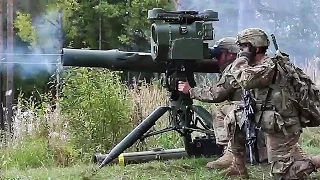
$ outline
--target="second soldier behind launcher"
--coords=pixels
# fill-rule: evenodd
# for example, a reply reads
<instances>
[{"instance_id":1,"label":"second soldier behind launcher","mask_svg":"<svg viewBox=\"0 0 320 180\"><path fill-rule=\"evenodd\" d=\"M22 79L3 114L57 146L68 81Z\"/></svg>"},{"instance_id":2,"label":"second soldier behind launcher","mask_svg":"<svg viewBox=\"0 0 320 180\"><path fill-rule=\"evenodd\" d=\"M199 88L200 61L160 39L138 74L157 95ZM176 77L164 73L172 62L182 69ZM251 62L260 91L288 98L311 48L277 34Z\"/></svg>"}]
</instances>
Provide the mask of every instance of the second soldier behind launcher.
<instances>
[{"instance_id":1,"label":"second soldier behind launcher","mask_svg":"<svg viewBox=\"0 0 320 180\"><path fill-rule=\"evenodd\" d=\"M227 76L226 76L230 70L231 64L237 57L237 55L240 50L236 43L236 38L230 37L226 37L217 41L214 46L211 50L211 55L217 59L221 72L222 72L217 84L213 86L207 87L202 88L198 87L191 88L188 82L184 82L180 81L178 85L178 90L186 94L189 94L191 98L204 102L215 103L224 103L220 107L213 112L213 126L216 138L217 144L224 146L224 155L217 160L207 163L206 167L212 169L223 169L227 168L232 165L233 156L231 152L230 141L231 136L227 129L225 125L226 124L225 119L227 113L232 112L240 103L242 97L242 92L240 87L236 89L230 85L229 87L225 87L224 82L228 81ZM258 146L260 158L260 161L264 161L267 160L266 147L263 134L259 132L258 137ZM234 93L227 93L232 92Z\"/></svg>"}]
</instances>

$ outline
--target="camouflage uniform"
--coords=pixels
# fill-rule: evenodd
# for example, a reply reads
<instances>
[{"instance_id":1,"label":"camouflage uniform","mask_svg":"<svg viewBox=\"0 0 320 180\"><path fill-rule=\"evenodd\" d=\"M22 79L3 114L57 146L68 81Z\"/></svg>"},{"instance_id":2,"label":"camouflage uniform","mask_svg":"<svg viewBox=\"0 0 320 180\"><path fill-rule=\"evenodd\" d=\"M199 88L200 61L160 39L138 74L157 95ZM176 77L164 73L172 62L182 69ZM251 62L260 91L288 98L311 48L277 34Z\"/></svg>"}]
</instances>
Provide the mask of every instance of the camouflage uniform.
<instances>
[{"instance_id":1,"label":"camouflage uniform","mask_svg":"<svg viewBox=\"0 0 320 180\"><path fill-rule=\"evenodd\" d=\"M281 74L277 73L276 79L274 84L271 83L275 72L275 65L271 58L266 55L258 62L250 64L249 55L244 53L240 52L238 58L234 61L230 70L226 76L229 80L228 85L236 88L253 89L253 95L258 103L256 117L257 123L260 118L261 128L265 133L268 152L268 159L271 164L271 173L275 179L284 180L305 179L320 166L320 161L319 157L308 157L297 144L301 133L302 129L298 115L298 111L290 100L284 95L291 85L290 82L280 84L281 78ZM232 152L235 157L230 167L221 173L221 175L232 176L242 176L248 178L247 172L244 161L245 149L245 138L244 133L238 128L243 126L240 122L241 109L238 109L228 115L225 119L235 119L237 123L233 126L229 126L229 133L233 134L231 141L231 146ZM238 44L251 43L253 47L268 47L270 43L267 36L263 30L255 28L250 28L243 31L238 35L237 40ZM267 102L269 108L264 109L262 116L261 103L265 101L269 88L272 88L270 99Z\"/></svg>"},{"instance_id":2,"label":"camouflage uniform","mask_svg":"<svg viewBox=\"0 0 320 180\"><path fill-rule=\"evenodd\" d=\"M225 87L225 82L228 82L225 75L229 73L231 67L230 63L222 66L221 71L223 71L220 78L218 82L215 86L206 88L200 88L196 87L189 90L190 97L201 101L208 102L219 103L225 101L225 103L213 113L213 126L216 138L218 144L225 146L225 151L223 156L216 161L210 162L205 166L212 169L220 169L229 167L232 163L233 155L232 157L231 151L230 136L229 136L225 125L229 123L225 121L226 115L230 112L237 108L241 100L241 89L230 86ZM239 47L235 44L236 38L226 37L228 38L223 38L216 43L215 46L222 49L225 49L232 53L239 53ZM260 156L260 160L262 161L267 159L266 152L265 139L262 133L259 133L259 141L258 145L261 157ZM225 89L230 89L230 91L226 91ZM227 65L229 65L225 68L222 68Z\"/></svg>"}]
</instances>

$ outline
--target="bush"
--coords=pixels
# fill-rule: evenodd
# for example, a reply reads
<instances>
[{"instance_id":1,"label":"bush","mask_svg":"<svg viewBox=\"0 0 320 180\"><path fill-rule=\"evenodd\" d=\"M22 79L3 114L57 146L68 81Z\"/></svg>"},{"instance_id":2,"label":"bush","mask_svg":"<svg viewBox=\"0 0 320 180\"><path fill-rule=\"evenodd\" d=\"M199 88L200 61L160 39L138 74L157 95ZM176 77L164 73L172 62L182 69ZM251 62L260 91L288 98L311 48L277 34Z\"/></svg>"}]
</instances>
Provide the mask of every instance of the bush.
<instances>
[{"instance_id":1,"label":"bush","mask_svg":"<svg viewBox=\"0 0 320 180\"><path fill-rule=\"evenodd\" d=\"M78 152L84 155L90 153L90 157L94 153L107 151L122 139L132 128L132 123L129 117L130 105L131 105L127 95L126 87L121 83L120 76L115 72L110 72L104 69L79 68L77 69L71 69L67 72L64 87L62 91L61 106L63 112L69 119L69 129L71 140Z\"/></svg>"},{"instance_id":2,"label":"bush","mask_svg":"<svg viewBox=\"0 0 320 180\"><path fill-rule=\"evenodd\" d=\"M1 155L1 169L17 168L22 169L34 168L43 167L67 166L73 163L75 158L74 153L72 147L65 143L62 143L56 139L49 139L41 137L29 136L31 137L25 137L23 141L20 142L13 146L5 148L0 151Z\"/></svg>"},{"instance_id":3,"label":"bush","mask_svg":"<svg viewBox=\"0 0 320 180\"><path fill-rule=\"evenodd\" d=\"M46 139L44 138L29 138L31 139L26 139L20 143L15 146L6 149L1 151L2 156L1 159L1 167L6 169L14 167L15 168L23 169L30 168L34 168L44 166L48 167L49 166L55 165L54 155L53 154L49 147Z\"/></svg>"},{"instance_id":4,"label":"bush","mask_svg":"<svg viewBox=\"0 0 320 180\"><path fill-rule=\"evenodd\" d=\"M130 112L132 121L137 125L143 120L147 117L159 106L165 106L169 104L169 97L166 89L160 86L159 82L153 80L152 84L148 84L145 82L141 82L139 86L135 86L129 90L129 94L132 106L132 108ZM166 148L175 148L182 147L183 145L182 137L175 131L171 131L165 133L159 134L145 139L145 144L140 144L142 145L139 150L148 150L152 148L156 148L161 147ZM151 131L159 130L167 127L170 125L169 118L169 113L165 113L156 123L151 129ZM136 149L130 148L131 151Z\"/></svg>"},{"instance_id":5,"label":"bush","mask_svg":"<svg viewBox=\"0 0 320 180\"><path fill-rule=\"evenodd\" d=\"M0 151L1 157L1 168L9 168L13 167L22 169L29 168L59 166L66 166L71 164L74 162L75 154L72 146L68 143L66 129L64 125L65 122L58 109L52 111L50 99L51 99L49 94L37 94L33 92L31 97L25 98L23 94L18 94L18 102L14 109L14 116L12 124L13 126L13 134L10 135L5 132L1 132L1 147ZM34 96L40 97L35 99Z\"/></svg>"}]
</instances>

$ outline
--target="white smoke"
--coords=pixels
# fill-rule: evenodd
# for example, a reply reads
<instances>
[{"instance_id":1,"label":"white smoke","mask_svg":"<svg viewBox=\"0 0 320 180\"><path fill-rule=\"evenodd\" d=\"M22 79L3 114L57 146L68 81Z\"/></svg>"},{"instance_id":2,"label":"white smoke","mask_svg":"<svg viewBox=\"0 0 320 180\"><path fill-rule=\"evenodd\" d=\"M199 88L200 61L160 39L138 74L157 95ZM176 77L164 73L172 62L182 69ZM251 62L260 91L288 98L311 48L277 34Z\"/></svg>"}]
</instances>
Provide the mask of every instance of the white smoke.
<instances>
[{"instance_id":1,"label":"white smoke","mask_svg":"<svg viewBox=\"0 0 320 180\"><path fill-rule=\"evenodd\" d=\"M15 67L18 67L20 71L19 73L24 77L21 78L24 78L35 75L40 72L44 72L53 73L57 66L58 60L60 58L59 54L63 43L63 39L60 18L58 12L51 12L44 14L32 18L32 24L35 29L37 38L37 45L32 48L28 47L28 43L20 43L16 41L14 45L14 55L13 60Z\"/></svg>"},{"instance_id":2,"label":"white smoke","mask_svg":"<svg viewBox=\"0 0 320 180\"><path fill-rule=\"evenodd\" d=\"M275 34L280 48L291 56L291 59L299 63L303 63L306 58L311 59L315 56L320 57L320 51L319 47L320 43L320 37L317 35L320 30L320 9L318 8L320 5L320 1L312 0L247 0L229 1L207 0L179 0L177 10L195 10L201 12L207 9L211 9L219 13L219 21L213 23L215 30L216 37L214 41L227 36L235 36L240 31L247 28L252 27L262 28L268 35ZM269 49L271 54L275 51L272 44Z\"/></svg>"}]
</instances>

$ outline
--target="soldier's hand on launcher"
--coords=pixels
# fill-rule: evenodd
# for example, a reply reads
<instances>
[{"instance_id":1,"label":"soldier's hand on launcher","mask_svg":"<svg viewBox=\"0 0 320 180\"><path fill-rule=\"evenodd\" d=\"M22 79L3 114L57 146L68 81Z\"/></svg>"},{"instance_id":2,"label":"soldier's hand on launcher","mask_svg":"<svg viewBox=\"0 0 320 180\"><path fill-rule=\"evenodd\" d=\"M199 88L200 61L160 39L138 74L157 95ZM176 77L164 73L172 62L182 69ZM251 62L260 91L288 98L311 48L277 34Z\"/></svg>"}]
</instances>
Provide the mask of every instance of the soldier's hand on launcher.
<instances>
[{"instance_id":1,"label":"soldier's hand on launcher","mask_svg":"<svg viewBox=\"0 0 320 180\"><path fill-rule=\"evenodd\" d=\"M186 81L187 82L179 81L178 84L178 91L179 91L185 94L188 94L190 89L191 89L191 88L188 82Z\"/></svg>"}]
</instances>

